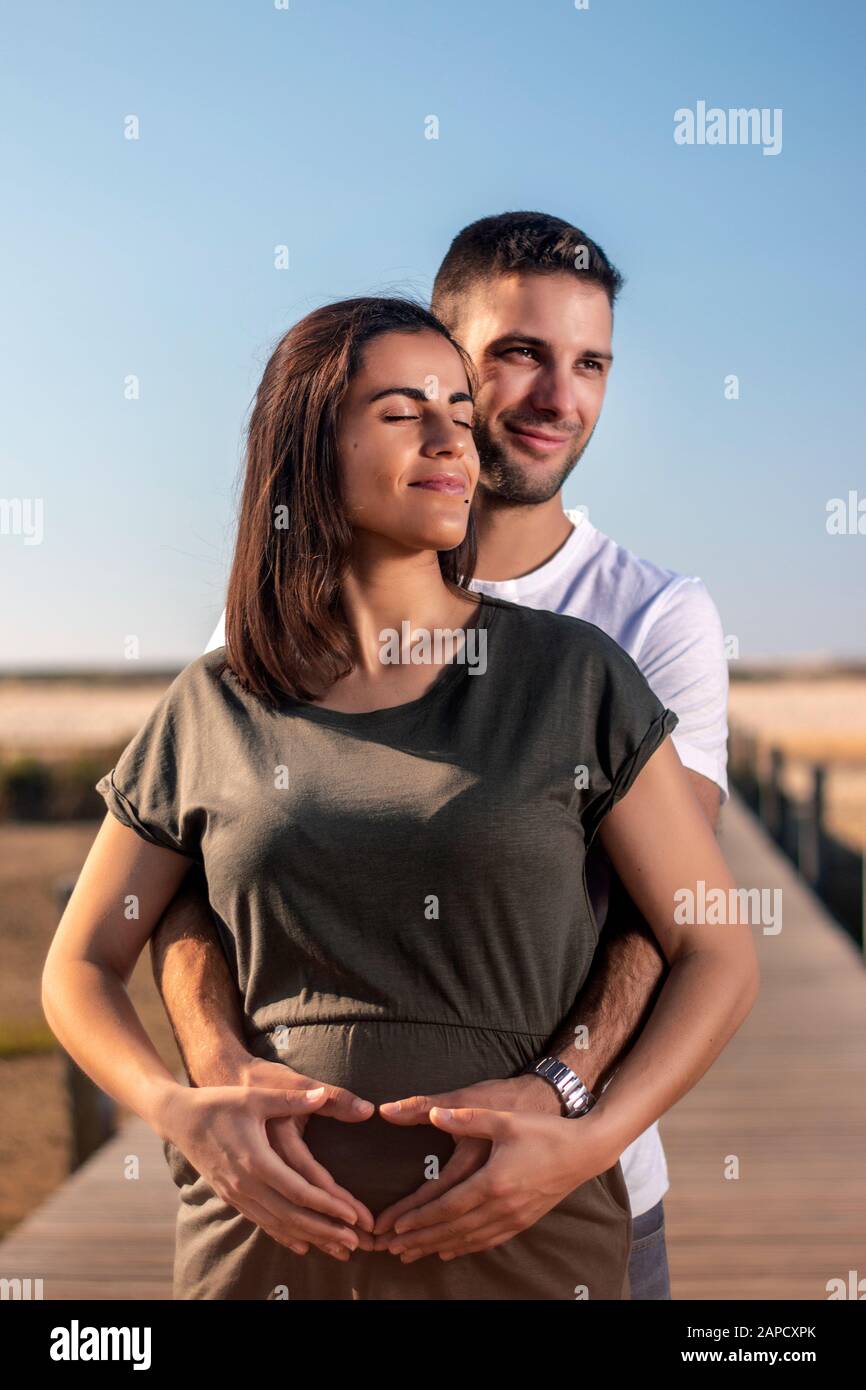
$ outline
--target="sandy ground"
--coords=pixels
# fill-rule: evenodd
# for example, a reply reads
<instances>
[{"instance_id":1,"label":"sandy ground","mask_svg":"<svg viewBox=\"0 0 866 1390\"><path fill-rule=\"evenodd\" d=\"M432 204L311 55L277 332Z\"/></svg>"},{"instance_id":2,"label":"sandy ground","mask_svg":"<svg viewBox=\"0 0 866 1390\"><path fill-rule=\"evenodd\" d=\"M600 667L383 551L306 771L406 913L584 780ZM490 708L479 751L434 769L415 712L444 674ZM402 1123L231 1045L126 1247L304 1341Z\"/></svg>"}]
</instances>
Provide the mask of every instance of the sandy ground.
<instances>
[{"instance_id":1,"label":"sandy ground","mask_svg":"<svg viewBox=\"0 0 866 1390\"><path fill-rule=\"evenodd\" d=\"M857 751L866 748L866 677L853 676L806 680L789 679L757 681L731 681L729 709L731 721L792 743L805 739L843 752L846 748Z\"/></svg>"},{"instance_id":2,"label":"sandy ground","mask_svg":"<svg viewBox=\"0 0 866 1390\"><path fill-rule=\"evenodd\" d=\"M780 748L788 755L783 776L784 787L793 795L805 798L811 791L813 765L818 761L827 767L826 800L828 828L845 841L857 847L866 846L866 677L836 677L828 679L798 680L732 681L729 706L729 724L757 736L764 758L772 745Z\"/></svg>"},{"instance_id":3,"label":"sandy ground","mask_svg":"<svg viewBox=\"0 0 866 1390\"><path fill-rule=\"evenodd\" d=\"M170 679L156 677L151 679L110 683L69 680L20 680L0 677L0 747L6 752L37 752L47 755L70 749L80 752L89 748L99 748L126 741L138 730L169 683Z\"/></svg>"}]
</instances>

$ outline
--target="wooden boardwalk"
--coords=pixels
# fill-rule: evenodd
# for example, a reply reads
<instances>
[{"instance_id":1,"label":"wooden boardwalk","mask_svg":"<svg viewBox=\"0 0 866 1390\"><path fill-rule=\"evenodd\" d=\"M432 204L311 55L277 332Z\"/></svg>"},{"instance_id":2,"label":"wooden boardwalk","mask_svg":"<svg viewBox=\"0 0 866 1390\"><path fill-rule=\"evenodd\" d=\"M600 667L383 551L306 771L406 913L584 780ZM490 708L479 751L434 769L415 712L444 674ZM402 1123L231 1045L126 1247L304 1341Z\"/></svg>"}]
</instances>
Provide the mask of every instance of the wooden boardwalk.
<instances>
[{"instance_id":1,"label":"wooden boardwalk","mask_svg":"<svg viewBox=\"0 0 866 1390\"><path fill-rule=\"evenodd\" d=\"M778 936L754 931L762 968L762 994L749 1019L699 1086L661 1121L672 1186L665 1200L673 1296L677 1299L826 1299L829 1278L866 1277L866 971L861 957L736 798L723 811L722 842L738 881L745 887L782 888L783 926ZM175 1194L159 1141L142 1122L134 1119L0 1245L0 1277L42 1279L45 1299L170 1299ZM730 1155L739 1160L739 1178L724 1177ZM140 1177L127 1178L131 1158L137 1160Z\"/></svg>"},{"instance_id":2,"label":"wooden boardwalk","mask_svg":"<svg viewBox=\"0 0 866 1390\"><path fill-rule=\"evenodd\" d=\"M723 812L721 844L740 885L782 889L782 929L777 936L754 930L762 977L761 994L748 1019L702 1081L660 1122L672 1186L665 1200L673 1297L683 1299L827 1299L827 1281L856 1270L866 1278L866 962L741 802L732 799ZM726 1180L723 1168L728 1154L739 1157L739 1179Z\"/></svg>"}]
</instances>

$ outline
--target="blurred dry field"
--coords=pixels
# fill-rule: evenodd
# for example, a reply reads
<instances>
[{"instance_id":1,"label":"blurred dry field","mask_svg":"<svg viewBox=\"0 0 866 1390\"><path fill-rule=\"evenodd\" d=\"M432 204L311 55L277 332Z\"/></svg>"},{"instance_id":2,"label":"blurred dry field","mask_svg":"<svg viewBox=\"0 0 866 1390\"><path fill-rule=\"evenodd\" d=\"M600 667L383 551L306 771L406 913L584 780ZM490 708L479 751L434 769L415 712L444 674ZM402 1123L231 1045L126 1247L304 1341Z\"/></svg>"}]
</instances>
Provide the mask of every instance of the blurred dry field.
<instances>
[{"instance_id":1,"label":"blurred dry field","mask_svg":"<svg viewBox=\"0 0 866 1390\"><path fill-rule=\"evenodd\" d=\"M171 674L160 674L135 678L0 678L0 756L25 753L40 756L74 753L125 742L136 732L171 681Z\"/></svg>"},{"instance_id":2,"label":"blurred dry field","mask_svg":"<svg viewBox=\"0 0 866 1390\"><path fill-rule=\"evenodd\" d=\"M793 796L804 799L811 794L812 768L817 762L826 766L826 825L829 832L856 848L866 846L866 675L815 675L807 677L768 676L760 679L731 680L729 715L730 726L757 737L760 761L766 766L772 746L779 748L785 755L781 785Z\"/></svg>"}]
</instances>

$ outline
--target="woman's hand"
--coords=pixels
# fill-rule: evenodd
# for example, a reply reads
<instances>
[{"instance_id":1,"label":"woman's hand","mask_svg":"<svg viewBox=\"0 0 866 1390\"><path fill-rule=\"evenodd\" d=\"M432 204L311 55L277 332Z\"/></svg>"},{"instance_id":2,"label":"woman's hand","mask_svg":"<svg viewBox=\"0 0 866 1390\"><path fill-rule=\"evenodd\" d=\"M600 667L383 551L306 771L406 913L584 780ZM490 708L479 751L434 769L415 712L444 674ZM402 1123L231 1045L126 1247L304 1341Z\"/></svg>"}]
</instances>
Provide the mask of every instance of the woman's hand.
<instances>
[{"instance_id":1,"label":"woman's hand","mask_svg":"<svg viewBox=\"0 0 866 1390\"><path fill-rule=\"evenodd\" d=\"M396 1125L407 1126L430 1122L429 1116L432 1106L452 1108L474 1107L535 1113L561 1114L560 1107L554 1088L537 1078L520 1075L516 1077L485 1080L452 1091L426 1095L417 1095L379 1105L381 1117ZM479 1170L487 1162L491 1147L489 1140L466 1134L455 1135L455 1147L437 1178L426 1180L414 1191L385 1209L377 1216L371 1249L387 1251L394 1234L394 1226L401 1216L435 1200Z\"/></svg>"},{"instance_id":2,"label":"woman's hand","mask_svg":"<svg viewBox=\"0 0 866 1390\"><path fill-rule=\"evenodd\" d=\"M469 1107L452 1110L435 1106L429 1112L430 1122L461 1140L468 1137L491 1146L489 1158L479 1170L446 1193L399 1217L385 1247L407 1263L436 1252L444 1260L499 1246L531 1226L580 1185L610 1168L616 1160L600 1127L593 1126L591 1115L574 1120L553 1115Z\"/></svg>"},{"instance_id":3,"label":"woman's hand","mask_svg":"<svg viewBox=\"0 0 866 1390\"><path fill-rule=\"evenodd\" d=\"M325 1097L317 1112L323 1117L354 1124L370 1118L375 1112L375 1105L343 1087L324 1083L279 1062L273 1062L251 1056L238 1071L238 1084L246 1087L298 1091L324 1086ZM308 1181L348 1203L356 1212L356 1228L361 1248L373 1249L372 1233L374 1218L368 1207L348 1190L337 1183L327 1169L315 1160L306 1144L298 1144L298 1136L304 1133L308 1116L273 1117L267 1126L271 1147L284 1162L297 1169Z\"/></svg>"},{"instance_id":4,"label":"woman's hand","mask_svg":"<svg viewBox=\"0 0 866 1390\"><path fill-rule=\"evenodd\" d=\"M343 1087L324 1083L281 1062L275 1062L244 1052L241 1057L234 1056L230 1063L224 1059L199 1068L196 1084L200 1086L235 1086L297 1092L325 1085L325 1098L317 1113L323 1117L354 1124L370 1118L375 1112L375 1105ZM357 1212L356 1220L362 1248L373 1249L372 1237L367 1235L373 1228L373 1217L368 1207L345 1188L339 1185L322 1165L316 1162L306 1145L301 1145L300 1155L296 1138L306 1127L306 1116L291 1116L287 1118L274 1117L268 1124L268 1133L272 1148L284 1162L298 1169L308 1181L350 1204Z\"/></svg>"},{"instance_id":5,"label":"woman's hand","mask_svg":"<svg viewBox=\"0 0 866 1390\"><path fill-rule=\"evenodd\" d=\"M164 1137L174 1144L220 1198L276 1240L299 1254L307 1254L310 1244L345 1262L360 1243L355 1226L360 1219L372 1230L372 1213L342 1188L313 1157L302 1137L309 1114L322 1109L329 1095L325 1085L314 1091L243 1087L175 1087L165 1102L160 1128ZM280 1156L273 1149L268 1130L275 1125L279 1130Z\"/></svg>"}]
</instances>

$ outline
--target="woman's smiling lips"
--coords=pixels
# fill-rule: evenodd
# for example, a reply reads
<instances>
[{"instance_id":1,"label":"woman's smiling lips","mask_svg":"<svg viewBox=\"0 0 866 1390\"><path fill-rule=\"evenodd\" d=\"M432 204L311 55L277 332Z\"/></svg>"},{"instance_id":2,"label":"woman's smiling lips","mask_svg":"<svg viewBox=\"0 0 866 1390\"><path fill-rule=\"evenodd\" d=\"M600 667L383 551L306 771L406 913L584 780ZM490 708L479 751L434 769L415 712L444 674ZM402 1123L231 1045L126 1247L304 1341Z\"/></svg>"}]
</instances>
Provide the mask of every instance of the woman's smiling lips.
<instances>
[{"instance_id":1,"label":"woman's smiling lips","mask_svg":"<svg viewBox=\"0 0 866 1390\"><path fill-rule=\"evenodd\" d=\"M541 432L531 428L518 428L505 424L506 429L529 447L546 452L561 448L572 436L558 436Z\"/></svg>"},{"instance_id":2,"label":"woman's smiling lips","mask_svg":"<svg viewBox=\"0 0 866 1390\"><path fill-rule=\"evenodd\" d=\"M458 474L442 473L437 473L413 482L408 486L447 494L463 496L467 490L467 485L465 477Z\"/></svg>"}]
</instances>

